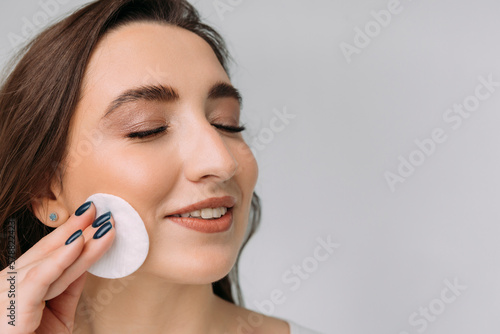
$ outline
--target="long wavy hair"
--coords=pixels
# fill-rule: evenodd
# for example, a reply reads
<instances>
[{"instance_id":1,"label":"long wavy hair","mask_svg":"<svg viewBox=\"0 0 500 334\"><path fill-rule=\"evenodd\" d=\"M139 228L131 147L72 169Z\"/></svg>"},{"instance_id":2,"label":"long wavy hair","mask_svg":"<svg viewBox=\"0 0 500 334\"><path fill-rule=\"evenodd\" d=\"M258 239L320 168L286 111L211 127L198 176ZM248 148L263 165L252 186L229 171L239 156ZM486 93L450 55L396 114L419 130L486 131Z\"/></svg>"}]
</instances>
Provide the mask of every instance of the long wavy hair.
<instances>
[{"instance_id":1,"label":"long wavy hair","mask_svg":"<svg viewBox=\"0 0 500 334\"><path fill-rule=\"evenodd\" d=\"M60 181L63 171L60 167L65 156L70 122L79 99L80 90L85 71L91 55L100 39L111 30L131 22L142 21L158 22L180 27L195 33L209 44L228 75L228 63L231 59L223 39L214 29L202 22L196 9L185 0L101 0L90 3L42 32L22 49L16 58L12 60L10 73L5 77L0 90L0 268L8 267L11 259L19 257L53 229L40 222L34 214L30 203L34 198L43 197L56 198L50 189L50 181L57 177ZM244 307L238 277L238 264L242 250L256 230L260 222L261 210L259 197L254 192L252 200L247 232L235 264L227 276L212 284L214 293L225 300ZM8 238L13 236L8 230L15 224L15 249L9 248Z\"/></svg>"}]
</instances>

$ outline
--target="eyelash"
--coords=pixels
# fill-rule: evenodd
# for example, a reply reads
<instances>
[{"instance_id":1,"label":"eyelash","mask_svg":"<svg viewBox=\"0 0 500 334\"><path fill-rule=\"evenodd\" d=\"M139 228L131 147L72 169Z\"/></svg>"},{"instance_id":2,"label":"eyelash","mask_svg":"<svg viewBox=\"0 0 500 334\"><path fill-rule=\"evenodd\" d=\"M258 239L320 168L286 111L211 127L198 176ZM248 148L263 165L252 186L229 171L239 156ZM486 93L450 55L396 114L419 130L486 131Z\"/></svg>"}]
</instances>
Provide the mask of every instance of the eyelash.
<instances>
[{"instance_id":1,"label":"eyelash","mask_svg":"<svg viewBox=\"0 0 500 334\"><path fill-rule=\"evenodd\" d=\"M150 130L138 132L131 133L127 135L127 137L132 138L136 138L143 139L141 138L151 137L155 135L157 135L167 130L168 126L163 126L158 128Z\"/></svg>"},{"instance_id":2,"label":"eyelash","mask_svg":"<svg viewBox=\"0 0 500 334\"><path fill-rule=\"evenodd\" d=\"M162 126L162 127L150 130L138 132L131 133L126 136L129 138L137 138L142 139L148 137L152 137L159 134L164 132L167 130L168 126ZM243 131L246 130L245 126L241 126L237 127L233 126L218 124L211 124L218 129L228 132L233 133L238 133Z\"/></svg>"},{"instance_id":3,"label":"eyelash","mask_svg":"<svg viewBox=\"0 0 500 334\"><path fill-rule=\"evenodd\" d=\"M215 127L224 131L232 133L238 133L243 131L246 129L245 126L241 126L237 127L233 126L218 124L211 124Z\"/></svg>"}]
</instances>

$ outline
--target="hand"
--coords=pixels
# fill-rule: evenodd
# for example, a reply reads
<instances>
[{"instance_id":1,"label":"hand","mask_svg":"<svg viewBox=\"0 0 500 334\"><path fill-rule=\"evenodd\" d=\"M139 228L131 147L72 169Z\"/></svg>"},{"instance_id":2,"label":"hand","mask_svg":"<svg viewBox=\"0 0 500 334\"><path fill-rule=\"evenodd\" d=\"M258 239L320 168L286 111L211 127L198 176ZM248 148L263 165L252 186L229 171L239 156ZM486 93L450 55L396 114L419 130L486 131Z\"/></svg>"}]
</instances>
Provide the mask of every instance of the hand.
<instances>
[{"instance_id":1,"label":"hand","mask_svg":"<svg viewBox=\"0 0 500 334\"><path fill-rule=\"evenodd\" d=\"M42 239L15 261L15 270L8 267L0 272L0 333L26 334L31 333L63 334L72 333L76 308L85 283L87 269L103 255L110 247L115 236L115 229L112 228L99 239L93 238L98 229L102 232L109 228L109 224L104 224L95 229L91 225L95 217L95 207L93 204L80 216L73 215L63 224ZM15 272L15 326L9 325L8 309L13 299L8 297L12 286L8 280L12 275L7 272ZM65 244L72 235L73 242ZM114 228L113 217L110 221ZM78 231L83 231L80 236L80 232L73 234Z\"/></svg>"}]
</instances>

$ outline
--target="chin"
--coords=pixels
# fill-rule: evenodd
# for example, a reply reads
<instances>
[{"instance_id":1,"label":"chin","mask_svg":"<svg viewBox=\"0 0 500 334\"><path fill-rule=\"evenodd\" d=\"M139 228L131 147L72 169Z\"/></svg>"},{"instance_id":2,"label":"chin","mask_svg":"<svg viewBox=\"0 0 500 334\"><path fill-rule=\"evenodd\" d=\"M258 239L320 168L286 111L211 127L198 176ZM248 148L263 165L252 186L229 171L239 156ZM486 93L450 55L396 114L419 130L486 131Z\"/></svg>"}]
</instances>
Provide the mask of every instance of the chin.
<instances>
[{"instance_id":1,"label":"chin","mask_svg":"<svg viewBox=\"0 0 500 334\"><path fill-rule=\"evenodd\" d=\"M172 283L187 284L206 284L215 282L221 279L228 274L233 267L235 263L237 255L236 251L231 253L221 251L217 252L196 252L192 253L160 258L149 257L138 272L142 272L162 278Z\"/></svg>"}]
</instances>

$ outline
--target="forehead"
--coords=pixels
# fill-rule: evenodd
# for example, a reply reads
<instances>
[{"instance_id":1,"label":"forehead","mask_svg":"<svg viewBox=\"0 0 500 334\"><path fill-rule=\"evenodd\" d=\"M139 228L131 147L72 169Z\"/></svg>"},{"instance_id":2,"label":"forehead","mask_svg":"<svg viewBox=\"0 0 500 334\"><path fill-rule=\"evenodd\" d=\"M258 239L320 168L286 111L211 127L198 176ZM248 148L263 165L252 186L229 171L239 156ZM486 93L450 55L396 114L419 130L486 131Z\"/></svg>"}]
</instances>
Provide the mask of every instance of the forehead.
<instances>
[{"instance_id":1,"label":"forehead","mask_svg":"<svg viewBox=\"0 0 500 334\"><path fill-rule=\"evenodd\" d=\"M199 79L207 81L207 86L218 80L230 81L209 44L196 34L184 29L170 25L146 22L138 22L123 26L111 31L100 40L89 62L82 85L82 96L81 103L90 98L94 103L104 103L128 88L135 86L160 83L176 87L179 91L192 89L203 86Z\"/></svg>"}]
</instances>

